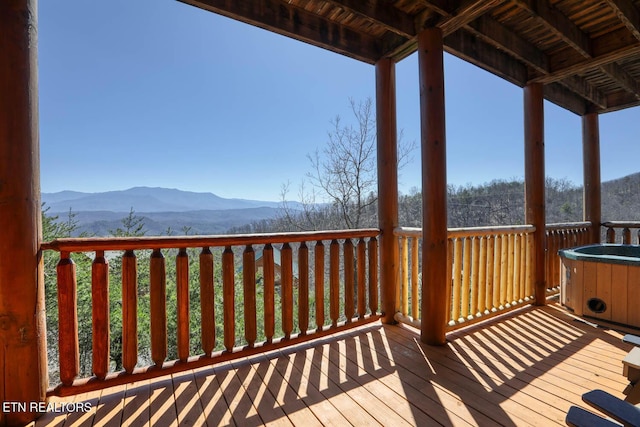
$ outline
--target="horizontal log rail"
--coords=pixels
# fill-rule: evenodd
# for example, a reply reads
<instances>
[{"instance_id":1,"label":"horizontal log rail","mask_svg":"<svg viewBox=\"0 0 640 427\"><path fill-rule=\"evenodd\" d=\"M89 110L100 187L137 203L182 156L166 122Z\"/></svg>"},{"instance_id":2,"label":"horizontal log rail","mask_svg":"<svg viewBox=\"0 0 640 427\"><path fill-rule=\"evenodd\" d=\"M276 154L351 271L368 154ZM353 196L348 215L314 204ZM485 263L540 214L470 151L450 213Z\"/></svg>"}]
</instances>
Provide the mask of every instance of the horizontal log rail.
<instances>
[{"instance_id":1,"label":"horizontal log rail","mask_svg":"<svg viewBox=\"0 0 640 427\"><path fill-rule=\"evenodd\" d=\"M451 330L480 321L528 303L533 294L532 280L533 246L532 233L536 230L532 225L517 226L479 227L448 229L450 277L451 286L448 329ZM420 327L419 303L421 282L420 275L421 270L420 259L422 229L401 227L395 230L395 235L399 237L400 257L400 276L399 285L396 289L397 312L396 317L398 321Z\"/></svg>"},{"instance_id":2,"label":"horizontal log rail","mask_svg":"<svg viewBox=\"0 0 640 427\"><path fill-rule=\"evenodd\" d=\"M47 391L48 395L65 396L160 376L272 350L361 325L378 319L378 229L360 229L321 232L210 236L110 238L78 238L60 239L42 244L42 249L60 252L60 258L56 269L58 300L58 345L60 384ZM79 378L78 272L71 253L86 253L91 260L91 366L92 376ZM140 309L149 315L150 355L140 355L138 341L141 330ZM110 331L110 294L116 289L122 330ZM168 348L170 304L175 304L175 349ZM121 351L122 370L114 371L110 350ZM109 282L115 269L108 264L114 259L117 266L118 287ZM148 294L148 303L143 308L138 297ZM167 263L167 257L175 263L175 269ZM169 360L170 349L176 356ZM192 330L196 321L199 331Z\"/></svg>"},{"instance_id":3,"label":"horizontal log rail","mask_svg":"<svg viewBox=\"0 0 640 427\"><path fill-rule=\"evenodd\" d=\"M251 244L256 245L277 242L304 242L351 238L363 238L374 237L379 234L379 229L356 229L352 230L344 230L280 233L243 234L231 235L201 236L179 236L145 237L65 238L43 243L40 249L47 250L54 250L60 252L81 252L119 250L158 249L175 248L173 249L203 247L219 247Z\"/></svg>"},{"instance_id":4,"label":"horizontal log rail","mask_svg":"<svg viewBox=\"0 0 640 427\"><path fill-rule=\"evenodd\" d=\"M633 244L640 245L640 222L628 221L609 221L602 224L606 231L605 233L606 243L612 243ZM615 232L620 228L620 233Z\"/></svg>"},{"instance_id":5,"label":"horizontal log rail","mask_svg":"<svg viewBox=\"0 0 640 427\"><path fill-rule=\"evenodd\" d=\"M591 222L579 222L575 223L559 223L546 225L546 272L547 294L551 295L559 293L560 279L560 269L561 261L557 251L562 249L584 245L589 243L589 232L592 226Z\"/></svg>"}]
</instances>

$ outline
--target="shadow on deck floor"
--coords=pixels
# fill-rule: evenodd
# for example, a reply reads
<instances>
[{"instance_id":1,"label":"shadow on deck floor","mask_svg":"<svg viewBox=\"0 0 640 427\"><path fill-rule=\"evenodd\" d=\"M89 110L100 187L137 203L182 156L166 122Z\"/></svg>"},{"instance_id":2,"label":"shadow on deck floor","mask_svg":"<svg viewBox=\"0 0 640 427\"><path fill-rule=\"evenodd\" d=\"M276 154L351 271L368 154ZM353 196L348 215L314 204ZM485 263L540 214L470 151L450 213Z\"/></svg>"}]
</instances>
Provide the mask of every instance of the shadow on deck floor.
<instances>
[{"instance_id":1,"label":"shadow on deck floor","mask_svg":"<svg viewBox=\"0 0 640 427\"><path fill-rule=\"evenodd\" d=\"M620 342L624 332L581 322L555 306L524 308L502 317L449 334L446 347L430 347L419 343L419 332L409 327L374 324L279 351L233 362L67 398L52 398L51 403L89 402L90 412L48 412L31 426L144 426L293 425L306 427L323 425L446 426L470 425L487 426L565 425L564 416L571 405L582 405L581 394L598 387L620 397L627 381L622 374L622 360L632 346Z\"/></svg>"}]
</instances>

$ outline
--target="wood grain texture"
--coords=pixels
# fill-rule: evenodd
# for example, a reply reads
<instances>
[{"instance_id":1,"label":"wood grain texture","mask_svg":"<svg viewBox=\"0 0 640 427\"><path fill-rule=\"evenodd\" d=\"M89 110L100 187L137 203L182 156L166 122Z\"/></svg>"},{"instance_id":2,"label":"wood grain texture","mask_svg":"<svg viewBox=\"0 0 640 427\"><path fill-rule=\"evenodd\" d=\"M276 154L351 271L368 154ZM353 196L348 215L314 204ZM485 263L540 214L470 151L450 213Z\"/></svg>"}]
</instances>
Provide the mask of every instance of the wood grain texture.
<instances>
[{"instance_id":1,"label":"wood grain texture","mask_svg":"<svg viewBox=\"0 0 640 427\"><path fill-rule=\"evenodd\" d=\"M167 356L167 325L166 302L166 277L165 258L159 248L152 252L150 260L150 287L151 341L151 352L152 360L157 367L162 365Z\"/></svg>"},{"instance_id":2,"label":"wood grain texture","mask_svg":"<svg viewBox=\"0 0 640 427\"><path fill-rule=\"evenodd\" d=\"M524 425L563 426L568 407L582 404L581 395L597 387L620 398L627 381L621 373L620 362L631 347L621 341L623 333L605 327L597 328L573 320L571 316L554 306L523 309L480 325L450 334L444 347L421 345L416 329L403 326L373 324L290 348L215 366L110 389L94 395L92 402L98 413L85 425L138 425L141 419L148 424L151 417L160 425L338 425L366 423L370 425L463 425L519 426ZM53 425L50 417L34 425ZM73 397L57 401L70 402ZM78 402L89 398L78 396Z\"/></svg>"},{"instance_id":3,"label":"wood grain texture","mask_svg":"<svg viewBox=\"0 0 640 427\"><path fill-rule=\"evenodd\" d=\"M222 255L222 268L223 290L223 316L224 322L223 326L224 334L224 346L227 351L232 351L235 344L235 275L234 254L231 247L227 246Z\"/></svg>"},{"instance_id":4,"label":"wood grain texture","mask_svg":"<svg viewBox=\"0 0 640 427\"><path fill-rule=\"evenodd\" d=\"M138 314L137 297L137 259L134 251L126 251L122 258L122 320L123 324L122 337L122 349L123 367L127 373L131 373L137 364L138 358L138 337L137 318Z\"/></svg>"},{"instance_id":5,"label":"wood grain texture","mask_svg":"<svg viewBox=\"0 0 640 427\"><path fill-rule=\"evenodd\" d=\"M0 114L0 223L3 229L0 245L0 339L3 343L0 349L0 402L44 402L46 389L48 385L43 262L40 247L42 236L40 188L40 165L38 99L38 13L36 0L0 1ZM11 413L3 411L0 415L0 424L10 423L17 425L28 424L38 413L15 411Z\"/></svg>"},{"instance_id":6,"label":"wood grain texture","mask_svg":"<svg viewBox=\"0 0 640 427\"><path fill-rule=\"evenodd\" d=\"M97 251L92 266L92 271L91 275L92 281L91 291L92 303L92 370L95 376L100 379L104 379L109 371L110 353L109 292L109 267L103 251Z\"/></svg>"},{"instance_id":7,"label":"wood grain texture","mask_svg":"<svg viewBox=\"0 0 640 427\"><path fill-rule=\"evenodd\" d=\"M423 221L423 257L422 261L423 271L422 320L421 340L426 343L440 345L445 344L445 331L448 310L447 303L448 298L447 265L441 261L447 257L447 203L445 105L444 99L443 36L440 28L428 28L418 34L418 53L419 71L422 169Z\"/></svg>"},{"instance_id":8,"label":"wood grain texture","mask_svg":"<svg viewBox=\"0 0 640 427\"><path fill-rule=\"evenodd\" d=\"M214 348L216 339L215 316L215 302L214 279L214 262L213 255L209 247L203 247L199 256L199 273L201 316L201 336L202 348L205 355L211 355Z\"/></svg>"},{"instance_id":9,"label":"wood grain texture","mask_svg":"<svg viewBox=\"0 0 640 427\"><path fill-rule=\"evenodd\" d=\"M177 335L178 357L181 361L185 361L189 357L190 349L190 321L189 317L190 309L189 280L189 260L187 252L185 248L181 248L176 257L176 275L177 297Z\"/></svg>"},{"instance_id":10,"label":"wood grain texture","mask_svg":"<svg viewBox=\"0 0 640 427\"><path fill-rule=\"evenodd\" d=\"M254 345L257 338L256 287L256 277L255 254L252 245L247 245L243 253L243 265L242 269L243 277L243 290L245 339L250 347Z\"/></svg>"},{"instance_id":11,"label":"wood grain texture","mask_svg":"<svg viewBox=\"0 0 640 427\"><path fill-rule=\"evenodd\" d=\"M61 382L65 385L70 385L79 373L79 354L78 331L77 300L77 289L76 266L68 253L62 253L56 268L58 289L58 324L59 372Z\"/></svg>"}]
</instances>

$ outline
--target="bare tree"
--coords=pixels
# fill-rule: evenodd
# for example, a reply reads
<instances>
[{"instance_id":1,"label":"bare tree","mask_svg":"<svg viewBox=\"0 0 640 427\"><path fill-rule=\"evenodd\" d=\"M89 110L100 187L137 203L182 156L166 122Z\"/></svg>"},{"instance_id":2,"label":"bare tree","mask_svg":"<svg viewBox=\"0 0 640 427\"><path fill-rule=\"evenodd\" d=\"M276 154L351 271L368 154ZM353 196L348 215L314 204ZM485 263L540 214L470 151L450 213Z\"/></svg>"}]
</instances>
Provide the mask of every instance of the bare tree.
<instances>
[{"instance_id":1,"label":"bare tree","mask_svg":"<svg viewBox=\"0 0 640 427\"><path fill-rule=\"evenodd\" d=\"M297 230L348 228L358 228L376 223L377 181L376 152L376 132L375 113L371 97L359 102L349 100L354 119L354 124L344 124L340 116L336 116L331 122L332 128L328 133L328 140L324 147L307 156L311 165L311 170L301 184L298 195L300 202L296 208L286 201L289 190L289 183L283 186L282 198L284 210L281 222ZM399 143L399 168L406 163L416 143L402 144L402 132L400 132Z\"/></svg>"}]
</instances>

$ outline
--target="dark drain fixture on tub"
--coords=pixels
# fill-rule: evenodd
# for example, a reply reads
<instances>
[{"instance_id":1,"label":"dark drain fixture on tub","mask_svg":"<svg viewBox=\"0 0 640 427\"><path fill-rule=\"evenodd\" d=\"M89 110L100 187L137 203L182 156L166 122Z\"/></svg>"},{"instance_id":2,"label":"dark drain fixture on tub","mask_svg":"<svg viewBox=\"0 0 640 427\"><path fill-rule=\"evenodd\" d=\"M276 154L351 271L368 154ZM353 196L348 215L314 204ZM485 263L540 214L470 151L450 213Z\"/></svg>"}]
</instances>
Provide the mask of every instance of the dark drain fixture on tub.
<instances>
[{"instance_id":1,"label":"dark drain fixture on tub","mask_svg":"<svg viewBox=\"0 0 640 427\"><path fill-rule=\"evenodd\" d=\"M602 299L598 298L592 298L587 301L587 305L588 309L595 313L601 313L605 312L607 308L606 304Z\"/></svg>"}]
</instances>

